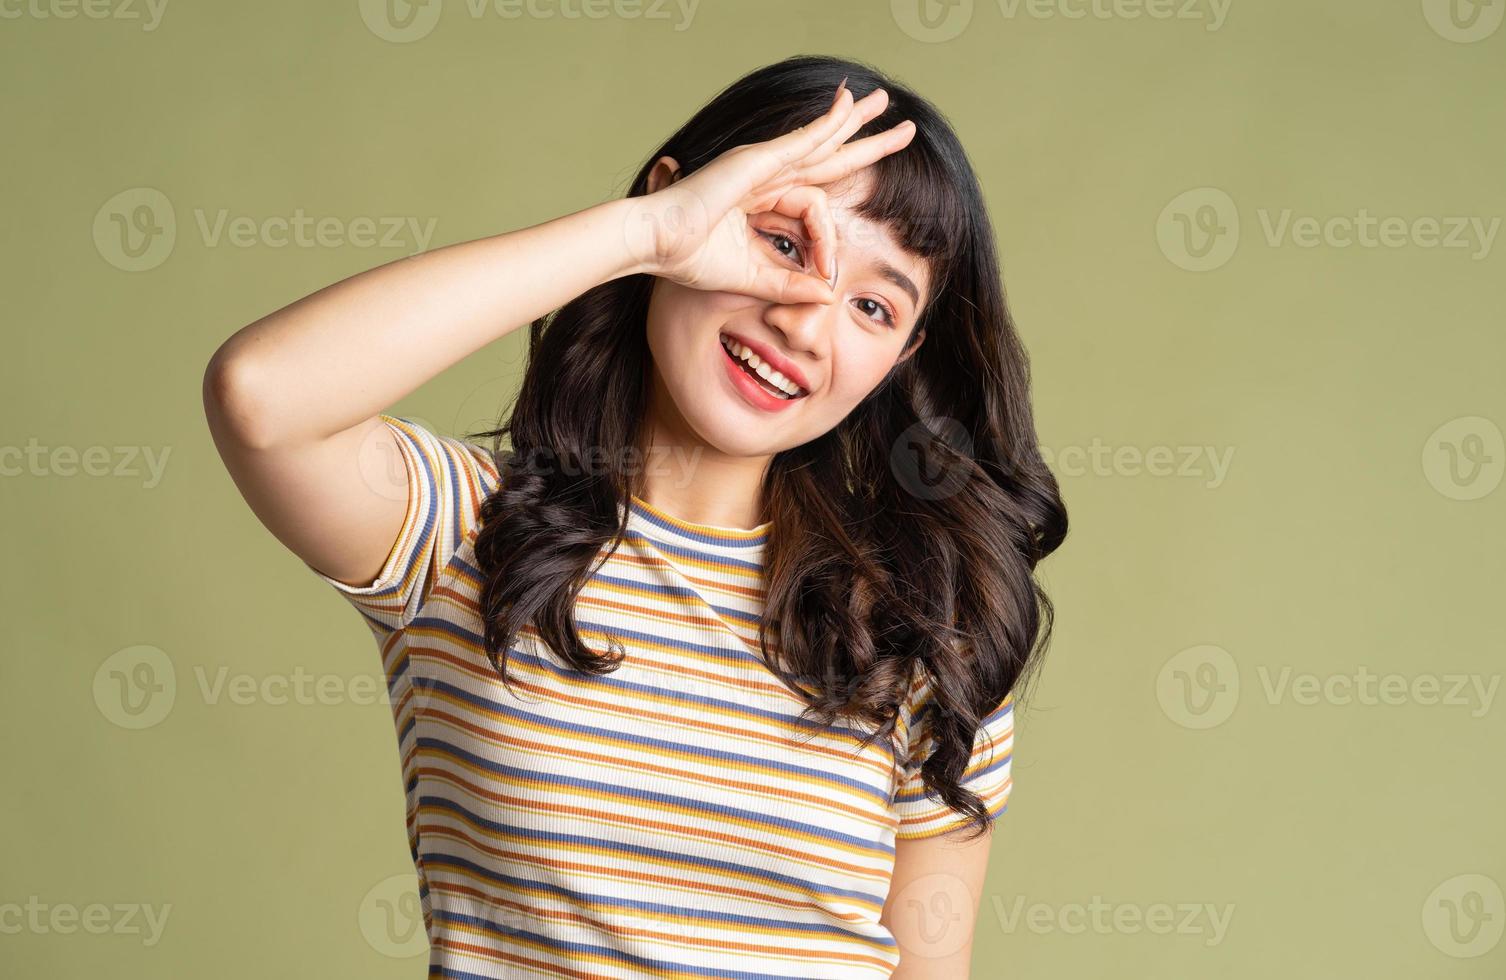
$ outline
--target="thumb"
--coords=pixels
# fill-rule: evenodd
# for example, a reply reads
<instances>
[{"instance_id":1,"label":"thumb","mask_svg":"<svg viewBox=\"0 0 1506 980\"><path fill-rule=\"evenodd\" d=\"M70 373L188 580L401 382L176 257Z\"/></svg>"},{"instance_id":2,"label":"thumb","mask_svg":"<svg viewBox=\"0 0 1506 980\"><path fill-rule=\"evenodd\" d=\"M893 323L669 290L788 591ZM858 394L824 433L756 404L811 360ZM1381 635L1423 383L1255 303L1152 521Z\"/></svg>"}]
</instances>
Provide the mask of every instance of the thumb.
<instances>
[{"instance_id":1,"label":"thumb","mask_svg":"<svg viewBox=\"0 0 1506 980\"><path fill-rule=\"evenodd\" d=\"M812 303L829 304L835 300L835 294L829 284L818 277L788 269L782 269L766 266L757 266L754 270L752 281L745 291L759 298L786 304Z\"/></svg>"}]
</instances>

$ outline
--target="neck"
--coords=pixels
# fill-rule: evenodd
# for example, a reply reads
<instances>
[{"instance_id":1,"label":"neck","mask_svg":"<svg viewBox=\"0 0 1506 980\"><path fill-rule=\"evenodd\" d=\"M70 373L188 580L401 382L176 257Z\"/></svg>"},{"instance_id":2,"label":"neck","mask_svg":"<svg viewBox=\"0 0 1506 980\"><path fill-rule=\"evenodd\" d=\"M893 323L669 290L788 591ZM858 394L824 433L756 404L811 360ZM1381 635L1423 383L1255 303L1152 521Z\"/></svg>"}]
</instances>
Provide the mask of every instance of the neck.
<instances>
[{"instance_id":1,"label":"neck","mask_svg":"<svg viewBox=\"0 0 1506 980\"><path fill-rule=\"evenodd\" d=\"M657 410L667 400L652 397L637 442L641 463L641 475L636 473L637 495L654 507L686 522L738 529L751 529L766 521L762 511L762 481L772 456L733 456L722 453L701 439L676 411Z\"/></svg>"}]
</instances>

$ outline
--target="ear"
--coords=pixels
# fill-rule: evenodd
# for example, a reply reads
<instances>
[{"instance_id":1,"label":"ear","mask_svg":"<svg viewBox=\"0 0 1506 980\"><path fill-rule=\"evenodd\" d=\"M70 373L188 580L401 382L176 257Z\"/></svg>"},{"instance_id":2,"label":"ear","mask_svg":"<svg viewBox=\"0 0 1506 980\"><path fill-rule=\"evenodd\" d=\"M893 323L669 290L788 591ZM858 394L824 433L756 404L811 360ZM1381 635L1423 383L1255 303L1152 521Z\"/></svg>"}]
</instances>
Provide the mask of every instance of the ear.
<instances>
[{"instance_id":1,"label":"ear","mask_svg":"<svg viewBox=\"0 0 1506 980\"><path fill-rule=\"evenodd\" d=\"M921 328L916 334L909 344L899 357L896 363L902 362L910 357L920 346L925 336L925 329Z\"/></svg>"},{"instance_id":2,"label":"ear","mask_svg":"<svg viewBox=\"0 0 1506 980\"><path fill-rule=\"evenodd\" d=\"M655 192L679 179L681 169L679 163L671 156L662 156L655 162L648 175L647 180L649 193Z\"/></svg>"}]
</instances>

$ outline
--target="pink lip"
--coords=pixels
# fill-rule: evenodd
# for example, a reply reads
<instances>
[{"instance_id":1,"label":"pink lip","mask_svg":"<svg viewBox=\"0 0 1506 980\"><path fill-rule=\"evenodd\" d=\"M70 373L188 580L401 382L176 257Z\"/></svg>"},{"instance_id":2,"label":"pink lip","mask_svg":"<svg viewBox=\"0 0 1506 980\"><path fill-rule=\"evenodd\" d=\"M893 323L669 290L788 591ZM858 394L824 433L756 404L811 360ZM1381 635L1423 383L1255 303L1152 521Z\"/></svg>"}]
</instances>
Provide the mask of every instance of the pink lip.
<instances>
[{"instance_id":1,"label":"pink lip","mask_svg":"<svg viewBox=\"0 0 1506 980\"><path fill-rule=\"evenodd\" d=\"M801 399L780 398L769 393L742 368L740 364L719 340L717 346L723 367L729 381L742 398L755 408L768 412L783 411Z\"/></svg>"},{"instance_id":2,"label":"pink lip","mask_svg":"<svg viewBox=\"0 0 1506 980\"><path fill-rule=\"evenodd\" d=\"M811 391L811 385L799 368L764 343L738 335L729 331L722 332L752 350L762 361L807 392Z\"/></svg>"}]
</instances>

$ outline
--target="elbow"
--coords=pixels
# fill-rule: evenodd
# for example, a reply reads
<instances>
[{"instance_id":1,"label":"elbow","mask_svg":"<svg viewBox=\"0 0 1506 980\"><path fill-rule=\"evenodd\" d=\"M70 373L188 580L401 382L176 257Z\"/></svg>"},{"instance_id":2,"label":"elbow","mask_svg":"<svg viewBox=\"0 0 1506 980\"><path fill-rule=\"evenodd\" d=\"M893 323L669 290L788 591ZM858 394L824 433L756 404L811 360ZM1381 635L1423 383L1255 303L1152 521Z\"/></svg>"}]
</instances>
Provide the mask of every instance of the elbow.
<instances>
[{"instance_id":1,"label":"elbow","mask_svg":"<svg viewBox=\"0 0 1506 980\"><path fill-rule=\"evenodd\" d=\"M271 443L266 424L266 414L256 394L252 367L245 357L235 352L229 343L219 348L211 358L205 370L202 385L203 408L212 434L217 442L229 440L242 447L253 449L266 449Z\"/></svg>"}]
</instances>

